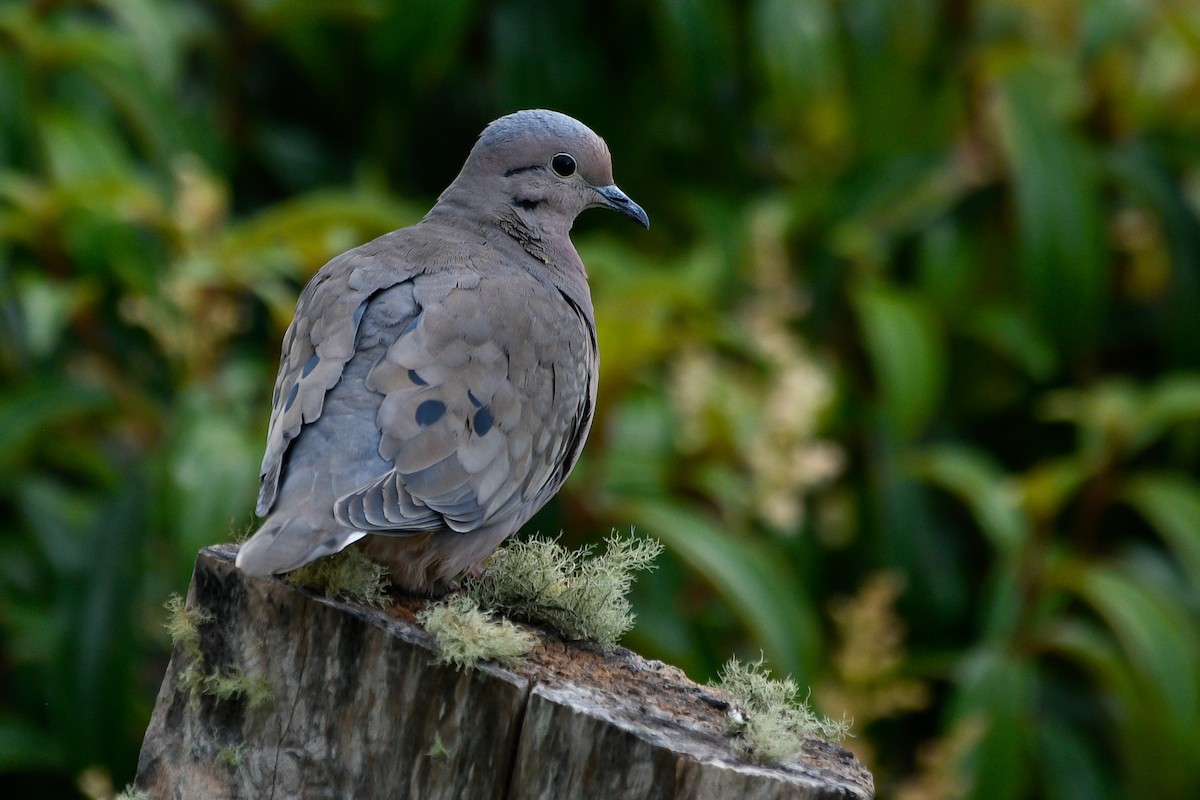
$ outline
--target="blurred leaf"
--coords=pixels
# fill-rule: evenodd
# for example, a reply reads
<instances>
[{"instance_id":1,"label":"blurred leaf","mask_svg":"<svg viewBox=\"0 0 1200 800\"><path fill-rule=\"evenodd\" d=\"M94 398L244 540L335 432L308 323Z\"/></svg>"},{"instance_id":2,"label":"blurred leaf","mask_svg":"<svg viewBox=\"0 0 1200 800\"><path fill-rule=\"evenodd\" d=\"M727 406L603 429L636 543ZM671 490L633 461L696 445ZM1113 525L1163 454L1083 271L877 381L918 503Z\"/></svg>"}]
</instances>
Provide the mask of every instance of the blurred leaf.
<instances>
[{"instance_id":1,"label":"blurred leaf","mask_svg":"<svg viewBox=\"0 0 1200 800\"><path fill-rule=\"evenodd\" d=\"M372 25L371 52L375 59L389 70L403 76L416 85L438 77L445 73L455 58L460 56L471 18L472 0L405 0L384 5L382 18Z\"/></svg>"},{"instance_id":2,"label":"blurred leaf","mask_svg":"<svg viewBox=\"0 0 1200 800\"><path fill-rule=\"evenodd\" d=\"M1014 656L982 648L962 660L958 684L952 705L952 718L960 722L982 724L984 729L979 742L964 766L969 777L966 797L993 800L1006 800L1024 797L1032 777L1026 768L1033 752L1035 675L1030 664Z\"/></svg>"},{"instance_id":3,"label":"blurred leaf","mask_svg":"<svg viewBox=\"0 0 1200 800\"><path fill-rule=\"evenodd\" d=\"M1112 769L1091 741L1078 728L1050 718L1036 727L1037 746L1042 754L1044 793L1048 800L1115 800L1119 797L1112 783Z\"/></svg>"},{"instance_id":4,"label":"blurred leaf","mask_svg":"<svg viewBox=\"0 0 1200 800\"><path fill-rule=\"evenodd\" d=\"M1189 577L1195 590L1200 591L1200 487L1195 478L1178 474L1160 472L1142 474L1131 478L1126 484L1121 494L1123 500L1141 514L1170 548Z\"/></svg>"},{"instance_id":5,"label":"blurred leaf","mask_svg":"<svg viewBox=\"0 0 1200 800\"><path fill-rule=\"evenodd\" d=\"M0 398L0 473L12 470L41 436L69 421L96 413L109 407L112 400L104 392L59 381L41 381L6 390Z\"/></svg>"},{"instance_id":6,"label":"blurred leaf","mask_svg":"<svg viewBox=\"0 0 1200 800\"><path fill-rule=\"evenodd\" d=\"M73 316L85 302L91 299L87 287L75 283L69 284L48 280L43 276L28 275L17 278L15 289L20 303L24 337L23 345L33 359L45 359L57 348Z\"/></svg>"},{"instance_id":7,"label":"blurred leaf","mask_svg":"<svg viewBox=\"0 0 1200 800\"><path fill-rule=\"evenodd\" d=\"M1175 363L1193 369L1200 367L1200 316L1194 312L1200 305L1200 223L1195 206L1190 206L1169 161L1170 156L1160 152L1143 137L1135 137L1112 152L1107 163L1119 185L1138 202L1148 205L1162 221L1171 256L1170 284L1165 298L1166 308L1160 335L1163 348Z\"/></svg>"},{"instance_id":8,"label":"blurred leaf","mask_svg":"<svg viewBox=\"0 0 1200 800\"><path fill-rule=\"evenodd\" d=\"M177 80L180 72L180 40L172 26L171 14L176 12L176 8L169 4L156 3L151 0L99 0L97 4L108 8L120 22L121 28L129 33L138 53L143 72L150 77L155 85L166 88Z\"/></svg>"},{"instance_id":9,"label":"blurred leaf","mask_svg":"<svg viewBox=\"0 0 1200 800\"><path fill-rule=\"evenodd\" d=\"M4 714L0 719L0 774L22 771L60 769L63 765L63 754L57 744L50 736L19 719Z\"/></svg>"},{"instance_id":10,"label":"blurred leaf","mask_svg":"<svg viewBox=\"0 0 1200 800\"><path fill-rule=\"evenodd\" d=\"M977 524L995 549L1010 559L1026 544L1029 536L1029 521L1021 509L1019 488L997 465L981 453L954 446L946 445L925 448L914 456L913 467L918 476L956 496L971 512Z\"/></svg>"},{"instance_id":11,"label":"blurred leaf","mask_svg":"<svg viewBox=\"0 0 1200 800\"><path fill-rule=\"evenodd\" d=\"M1143 446L1149 444L1171 428L1182 423L1200 420L1200 374L1178 372L1167 375L1147 388L1139 413L1144 422L1146 430L1139 443Z\"/></svg>"},{"instance_id":12,"label":"blurred leaf","mask_svg":"<svg viewBox=\"0 0 1200 800\"><path fill-rule=\"evenodd\" d=\"M1193 720L1185 721L1186 709L1170 708L1162 687L1156 684L1113 640L1113 634L1089 620L1071 619L1060 621L1042 635L1052 650L1079 664L1098 681L1112 707L1111 712L1120 722L1111 733L1120 749L1123 797L1192 797L1200 786L1200 771L1191 755L1200 745L1200 732ZM1184 676L1176 676L1175 681L1186 680Z\"/></svg>"},{"instance_id":13,"label":"blurred leaf","mask_svg":"<svg viewBox=\"0 0 1200 800\"><path fill-rule=\"evenodd\" d=\"M93 190L103 190L106 183L121 183L132 171L127 152L114 132L106 125L58 109L43 114L36 124L42 138L43 153L51 176L59 184L76 184L86 181Z\"/></svg>"},{"instance_id":14,"label":"blurred leaf","mask_svg":"<svg viewBox=\"0 0 1200 800\"><path fill-rule=\"evenodd\" d=\"M975 337L1025 372L1032 380L1040 383L1051 378L1058 367L1058 356L1052 345L1026 315L1013 309L993 305L975 314L966 323L966 333Z\"/></svg>"},{"instance_id":15,"label":"blurred leaf","mask_svg":"<svg viewBox=\"0 0 1200 800\"><path fill-rule=\"evenodd\" d=\"M1077 564L1066 568L1060 578L1094 609L1111 629L1127 656L1146 680L1145 686L1162 697L1161 711L1170 716L1161 722L1168 729L1189 730L1200 717L1200 641L1197 628L1184 611L1154 589L1141 584L1117 569Z\"/></svg>"},{"instance_id":16,"label":"blurred leaf","mask_svg":"<svg viewBox=\"0 0 1200 800\"><path fill-rule=\"evenodd\" d=\"M661 539L669 549L708 581L728 600L766 652L769 660L783 672L789 672L802 682L815 674L816 655L819 651L820 633L818 618L786 564L772 558L761 545L744 537L733 537L696 512L661 501L629 501L624 508L630 519L648 535Z\"/></svg>"},{"instance_id":17,"label":"blurred leaf","mask_svg":"<svg viewBox=\"0 0 1200 800\"><path fill-rule=\"evenodd\" d=\"M1020 482L1024 505L1030 518L1036 522L1051 523L1074 497L1086 480L1093 475L1100 466L1080 456L1071 456L1045 462L1037 465L1022 474Z\"/></svg>"},{"instance_id":18,"label":"blurred leaf","mask_svg":"<svg viewBox=\"0 0 1200 800\"><path fill-rule=\"evenodd\" d=\"M929 311L915 297L881 287L862 287L853 295L865 345L873 367L880 397L879 412L897 434L908 439L917 437L932 420L938 409L944 389L946 360L942 338Z\"/></svg>"},{"instance_id":19,"label":"blurred leaf","mask_svg":"<svg viewBox=\"0 0 1200 800\"><path fill-rule=\"evenodd\" d=\"M212 542L219 532L229 532L248 517L255 499L258 462L261 456L261 443L245 436L246 423L232 414L226 405L202 391L182 398L175 434L167 448L161 514L163 527L179 553L176 575L184 580L189 576L196 551Z\"/></svg>"},{"instance_id":20,"label":"blurred leaf","mask_svg":"<svg viewBox=\"0 0 1200 800\"><path fill-rule=\"evenodd\" d=\"M1016 69L1003 82L1004 111L1001 121L1005 154L1012 173L1021 242L1021 270L1024 286L1039 321L1067 351L1079 356L1096 340L1106 308L1105 287L1107 277L1102 244L1105 240L1089 149L1054 117L1045 98L1049 79L1032 68ZM1069 304L1070 313L1063 313L1063 303Z\"/></svg>"},{"instance_id":21,"label":"blurred leaf","mask_svg":"<svg viewBox=\"0 0 1200 800\"><path fill-rule=\"evenodd\" d=\"M667 483L668 465L666 456L670 448L669 409L660 398L646 397L640 400L631 399L625 403L607 423L606 428L608 447L604 462L605 472L602 478L605 491L620 496L654 496L662 493Z\"/></svg>"}]
</instances>

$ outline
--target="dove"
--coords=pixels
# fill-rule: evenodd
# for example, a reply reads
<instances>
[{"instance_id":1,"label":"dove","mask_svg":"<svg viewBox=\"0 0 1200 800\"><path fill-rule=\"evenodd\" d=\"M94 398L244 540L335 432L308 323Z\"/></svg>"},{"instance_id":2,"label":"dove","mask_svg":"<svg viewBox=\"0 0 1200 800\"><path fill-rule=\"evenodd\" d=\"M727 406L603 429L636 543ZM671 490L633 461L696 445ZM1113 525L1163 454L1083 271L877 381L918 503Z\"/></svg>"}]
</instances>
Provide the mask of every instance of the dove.
<instances>
[{"instance_id":1,"label":"dove","mask_svg":"<svg viewBox=\"0 0 1200 800\"><path fill-rule=\"evenodd\" d=\"M524 110L497 119L483 130L459 173L422 220L337 256L317 272L302 291L283 341L255 512L264 522L237 554L236 566L254 577L285 573L353 544L387 567L393 585L410 592L433 595L447 592L458 575L477 566L558 492L577 461L592 423L597 398L598 358L594 313L584 266L568 235L578 214L592 207L613 209L650 228L647 213L614 184L609 147L594 131L567 115L547 110Z\"/></svg>"}]
</instances>

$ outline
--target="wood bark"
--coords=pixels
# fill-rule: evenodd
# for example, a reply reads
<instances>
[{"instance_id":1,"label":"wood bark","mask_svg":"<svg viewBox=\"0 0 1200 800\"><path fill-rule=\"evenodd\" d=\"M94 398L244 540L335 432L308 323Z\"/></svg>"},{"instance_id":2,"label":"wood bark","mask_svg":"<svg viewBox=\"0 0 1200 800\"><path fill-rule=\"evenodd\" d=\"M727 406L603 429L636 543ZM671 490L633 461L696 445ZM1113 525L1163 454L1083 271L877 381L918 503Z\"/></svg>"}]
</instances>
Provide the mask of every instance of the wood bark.
<instances>
[{"instance_id":1,"label":"wood bark","mask_svg":"<svg viewBox=\"0 0 1200 800\"><path fill-rule=\"evenodd\" d=\"M534 800L721 798L870 800L872 779L850 753L834 745L810 740L797 758L778 766L753 765L736 756L724 728L725 702L672 667L644 659L621 647L609 652L542 633L543 644L513 670L486 663L463 670L433 664L437 645L413 619L423 600L399 599L389 608L373 609L320 597L279 580L248 578L233 566L234 548L216 545L200 552L186 604L191 609L204 609L212 618L199 625L199 651L176 645L143 743L135 785L153 798L384 798ZM209 675L231 676L270 692L270 700L253 702L250 695L188 689Z\"/></svg>"}]
</instances>

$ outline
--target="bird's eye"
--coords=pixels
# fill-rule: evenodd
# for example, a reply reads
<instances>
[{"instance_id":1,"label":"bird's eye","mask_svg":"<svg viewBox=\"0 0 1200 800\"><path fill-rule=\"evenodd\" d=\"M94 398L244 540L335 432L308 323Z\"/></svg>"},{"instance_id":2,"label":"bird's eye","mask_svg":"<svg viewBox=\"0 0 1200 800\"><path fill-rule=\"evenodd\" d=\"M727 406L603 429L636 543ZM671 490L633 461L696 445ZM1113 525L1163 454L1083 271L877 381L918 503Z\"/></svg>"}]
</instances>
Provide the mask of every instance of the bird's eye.
<instances>
[{"instance_id":1,"label":"bird's eye","mask_svg":"<svg viewBox=\"0 0 1200 800\"><path fill-rule=\"evenodd\" d=\"M566 153L558 153L551 160L551 166L554 172L561 177L569 177L575 174L577 167L574 157Z\"/></svg>"}]
</instances>

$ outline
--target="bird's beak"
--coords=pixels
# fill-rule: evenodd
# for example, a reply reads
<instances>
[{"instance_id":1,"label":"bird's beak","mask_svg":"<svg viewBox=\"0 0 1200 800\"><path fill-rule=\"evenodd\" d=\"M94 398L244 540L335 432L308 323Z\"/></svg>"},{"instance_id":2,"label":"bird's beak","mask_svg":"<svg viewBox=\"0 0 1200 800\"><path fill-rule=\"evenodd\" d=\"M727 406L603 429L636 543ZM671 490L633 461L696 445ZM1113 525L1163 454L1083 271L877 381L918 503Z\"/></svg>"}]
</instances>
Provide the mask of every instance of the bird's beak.
<instances>
[{"instance_id":1,"label":"bird's beak","mask_svg":"<svg viewBox=\"0 0 1200 800\"><path fill-rule=\"evenodd\" d=\"M595 191L600 195L601 201L599 205L615 210L637 221L646 229L650 229L650 222L648 216L644 210L615 185L610 185L599 187L595 187Z\"/></svg>"}]
</instances>

